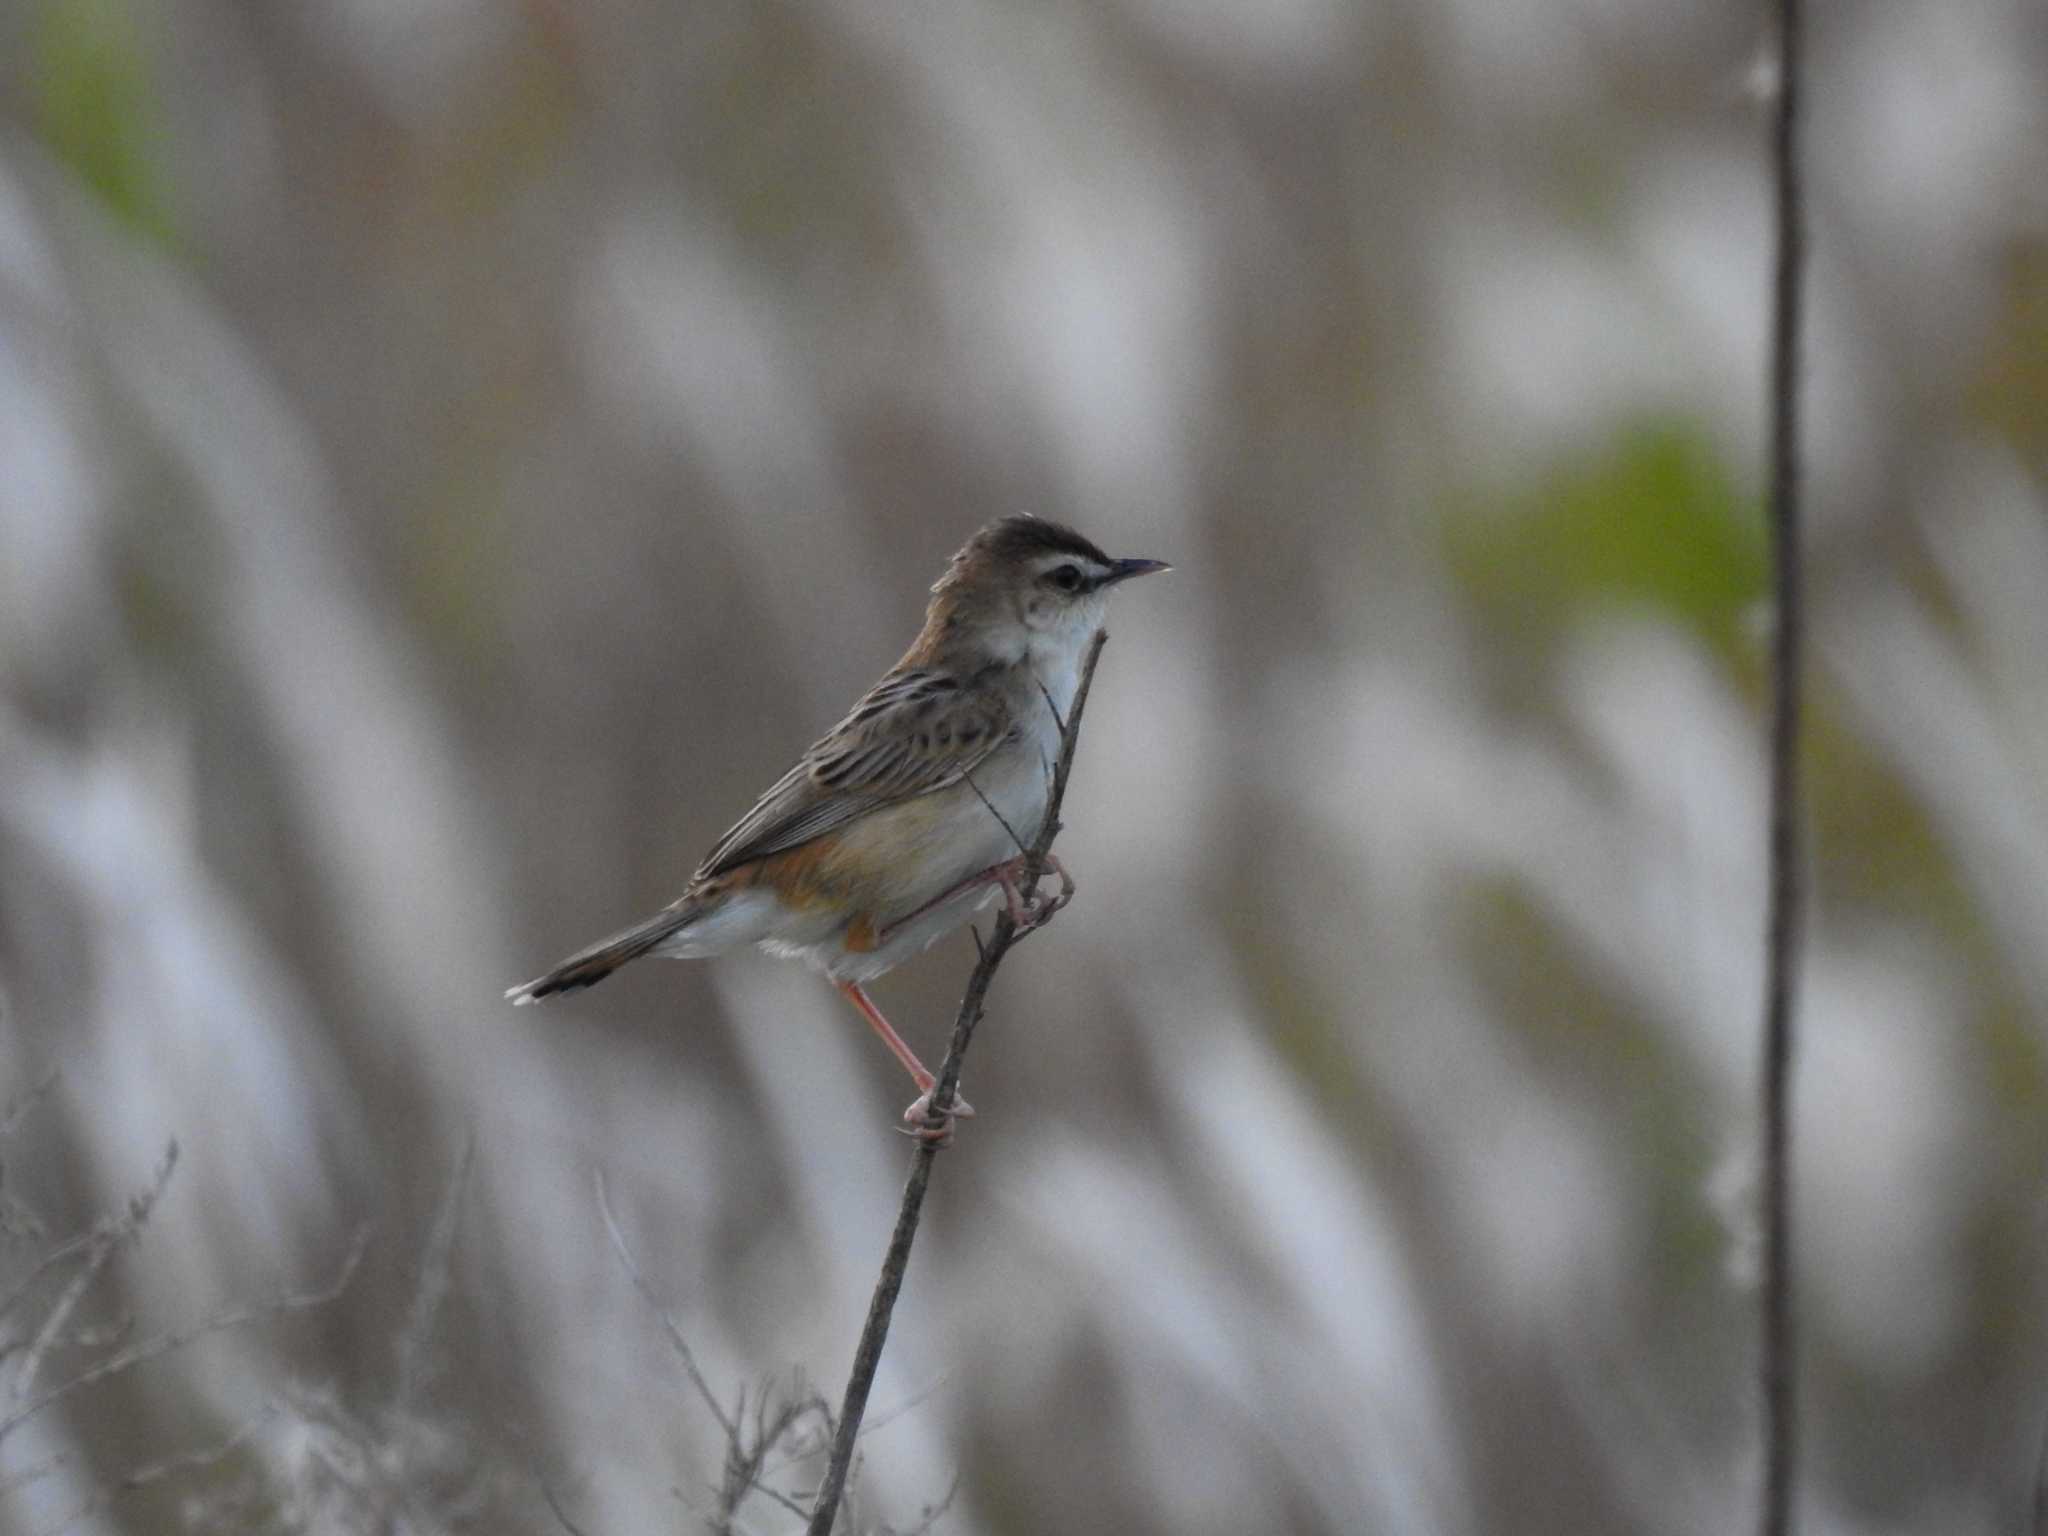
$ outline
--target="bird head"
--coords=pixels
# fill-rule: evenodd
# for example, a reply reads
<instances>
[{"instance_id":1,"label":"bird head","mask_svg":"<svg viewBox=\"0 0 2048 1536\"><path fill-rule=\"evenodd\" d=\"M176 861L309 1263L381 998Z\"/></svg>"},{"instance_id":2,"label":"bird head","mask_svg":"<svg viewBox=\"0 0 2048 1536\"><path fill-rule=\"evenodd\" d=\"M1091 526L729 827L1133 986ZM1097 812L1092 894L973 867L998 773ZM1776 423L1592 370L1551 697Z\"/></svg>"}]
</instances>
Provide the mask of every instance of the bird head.
<instances>
[{"instance_id":1,"label":"bird head","mask_svg":"<svg viewBox=\"0 0 2048 1536\"><path fill-rule=\"evenodd\" d=\"M996 659L1017 660L1029 653L1054 666L1075 659L1103 620L1109 590L1130 578L1170 570L1168 563L1151 558L1112 558L1084 536L1061 524L1025 514L1002 518L978 531L953 557L946 572L935 585L925 633L936 642L974 645Z\"/></svg>"}]
</instances>

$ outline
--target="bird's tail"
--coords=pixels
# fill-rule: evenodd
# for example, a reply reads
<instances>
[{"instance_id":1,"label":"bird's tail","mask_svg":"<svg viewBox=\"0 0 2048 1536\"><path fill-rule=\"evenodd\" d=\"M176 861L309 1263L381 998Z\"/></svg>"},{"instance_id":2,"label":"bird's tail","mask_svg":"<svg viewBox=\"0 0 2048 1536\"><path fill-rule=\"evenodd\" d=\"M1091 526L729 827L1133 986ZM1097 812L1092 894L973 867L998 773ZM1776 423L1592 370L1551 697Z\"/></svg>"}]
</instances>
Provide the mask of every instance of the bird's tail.
<instances>
[{"instance_id":1,"label":"bird's tail","mask_svg":"<svg viewBox=\"0 0 2048 1536\"><path fill-rule=\"evenodd\" d=\"M576 953L539 978L508 990L505 995L517 1005L530 1004L558 993L585 988L603 980L622 965L648 954L704 914L696 901L684 901Z\"/></svg>"}]
</instances>

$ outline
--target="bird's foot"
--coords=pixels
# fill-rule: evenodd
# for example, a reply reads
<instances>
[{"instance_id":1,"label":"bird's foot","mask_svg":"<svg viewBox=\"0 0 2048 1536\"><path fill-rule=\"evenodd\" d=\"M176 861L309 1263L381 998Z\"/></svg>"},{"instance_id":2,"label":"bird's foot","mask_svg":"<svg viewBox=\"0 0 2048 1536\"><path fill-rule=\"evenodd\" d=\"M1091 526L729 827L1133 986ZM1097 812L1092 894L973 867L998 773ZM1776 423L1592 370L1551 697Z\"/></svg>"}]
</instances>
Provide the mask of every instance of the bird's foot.
<instances>
[{"instance_id":1,"label":"bird's foot","mask_svg":"<svg viewBox=\"0 0 2048 1536\"><path fill-rule=\"evenodd\" d=\"M972 1105L956 1091L947 1110L935 1117L932 1105L932 1089L928 1088L903 1111L903 1133L935 1149L942 1149L951 1144L955 1118L972 1118L976 1113Z\"/></svg>"},{"instance_id":2,"label":"bird's foot","mask_svg":"<svg viewBox=\"0 0 2048 1536\"><path fill-rule=\"evenodd\" d=\"M1063 863L1055 856L1048 853L1039 872L1040 879L1046 874L1056 875L1060 882L1060 891L1050 894L1040 891L1035 880L1028 889L1023 884L1028 859L1021 856L996 867L996 877L1004 895L1009 915L1020 936L1047 924L1053 916L1072 900L1077 886Z\"/></svg>"}]
</instances>

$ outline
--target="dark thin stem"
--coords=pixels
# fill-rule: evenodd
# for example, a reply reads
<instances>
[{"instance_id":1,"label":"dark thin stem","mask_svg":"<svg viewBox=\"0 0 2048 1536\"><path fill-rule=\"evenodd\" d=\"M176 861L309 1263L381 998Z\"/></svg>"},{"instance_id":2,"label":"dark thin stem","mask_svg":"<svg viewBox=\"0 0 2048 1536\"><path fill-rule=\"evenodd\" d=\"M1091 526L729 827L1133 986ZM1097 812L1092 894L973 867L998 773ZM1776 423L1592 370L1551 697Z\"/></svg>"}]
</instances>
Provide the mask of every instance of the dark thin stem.
<instances>
[{"instance_id":1,"label":"dark thin stem","mask_svg":"<svg viewBox=\"0 0 2048 1536\"><path fill-rule=\"evenodd\" d=\"M1791 1527L1796 1438L1790 1148L1791 1089L1801 893L1798 752L1803 625L1799 493L1799 383L1804 254L1799 147L1803 24L1801 0L1778 0L1777 98L1771 145L1775 184L1776 240L1770 374L1770 512L1775 608L1770 737L1769 884L1761 1091L1763 1265L1759 1370L1762 1400L1763 1482L1759 1526L1762 1536L1786 1536Z\"/></svg>"},{"instance_id":2,"label":"dark thin stem","mask_svg":"<svg viewBox=\"0 0 2048 1536\"><path fill-rule=\"evenodd\" d=\"M580 1526L574 1523L563 1507L558 1497L550 1485L543 1480L539 1485L544 1499L559 1525L568 1536L587 1536Z\"/></svg>"},{"instance_id":3,"label":"dark thin stem","mask_svg":"<svg viewBox=\"0 0 2048 1536\"><path fill-rule=\"evenodd\" d=\"M2030 1502L2030 1516L2027 1527L2028 1536L2048 1536L2048 1420L2044 1420L2037 1445Z\"/></svg>"},{"instance_id":4,"label":"dark thin stem","mask_svg":"<svg viewBox=\"0 0 2048 1536\"><path fill-rule=\"evenodd\" d=\"M914 1152L899 1211L851 1369L827 1467L808 1526L808 1536L830 1536L841 1501L868 1398L880 1361L895 1305L903 1284L939 1142L922 1139ZM964 1058L982 1014L984 1000L998 966L1022 934L1006 909L996 917L992 932L969 979L930 1102L927 1131L941 1132L946 1123L940 1106L952 1106ZM1028 851L1021 888L1029 892L1043 870L1045 857L1061 826L1059 818L1092 678L1108 634L1098 630L1084 658L1075 695L1065 721L1043 824Z\"/></svg>"}]
</instances>

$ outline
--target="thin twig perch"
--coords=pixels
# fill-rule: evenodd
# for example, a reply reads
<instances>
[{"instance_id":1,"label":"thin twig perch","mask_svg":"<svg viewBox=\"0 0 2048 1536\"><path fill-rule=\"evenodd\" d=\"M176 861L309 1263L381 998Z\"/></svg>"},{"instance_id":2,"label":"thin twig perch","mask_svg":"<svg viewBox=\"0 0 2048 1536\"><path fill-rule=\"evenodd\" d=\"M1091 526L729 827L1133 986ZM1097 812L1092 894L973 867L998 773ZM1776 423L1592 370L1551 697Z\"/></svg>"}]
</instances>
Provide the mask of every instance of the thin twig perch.
<instances>
[{"instance_id":1,"label":"thin twig perch","mask_svg":"<svg viewBox=\"0 0 2048 1536\"><path fill-rule=\"evenodd\" d=\"M938 1147L934 1140L921 1140L913 1155L899 1212L856 1352L836 1426L830 1460L808 1525L808 1536L830 1536L843 1494L863 1416L905 1274ZM985 996L999 964L1023 935L1006 909L998 915L962 998L947 1052L931 1095L927 1128L936 1133L945 1127L943 1108L952 1106L964 1057L982 1015ZM1107 633L1099 630L1084 657L1074 698L1061 728L1061 747L1052 778L1045 820L1027 853L1022 889L1034 889L1052 842L1062 827L1059 819L1087 697Z\"/></svg>"},{"instance_id":2,"label":"thin twig perch","mask_svg":"<svg viewBox=\"0 0 2048 1536\"><path fill-rule=\"evenodd\" d=\"M1796 1429L1790 1154L1790 1105L1801 891L1799 793L1800 678L1804 621L1799 499L1799 389L1804 243L1799 147L1803 25L1801 0L1778 0L1778 79L1771 145L1775 190L1776 239L1770 372L1770 514L1775 616L1770 735L1769 887L1761 1085L1762 1270L1759 1365L1763 1475L1759 1528L1763 1536L1785 1536L1791 1528Z\"/></svg>"}]
</instances>

